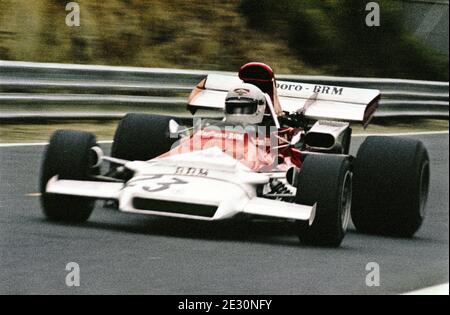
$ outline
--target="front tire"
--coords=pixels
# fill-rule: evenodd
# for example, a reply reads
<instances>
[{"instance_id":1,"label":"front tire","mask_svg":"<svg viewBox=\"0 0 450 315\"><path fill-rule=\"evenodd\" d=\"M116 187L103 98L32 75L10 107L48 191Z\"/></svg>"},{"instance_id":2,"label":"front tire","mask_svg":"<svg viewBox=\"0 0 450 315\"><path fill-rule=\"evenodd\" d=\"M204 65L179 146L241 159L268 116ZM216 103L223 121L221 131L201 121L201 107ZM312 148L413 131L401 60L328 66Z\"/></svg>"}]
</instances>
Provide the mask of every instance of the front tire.
<instances>
[{"instance_id":1,"label":"front tire","mask_svg":"<svg viewBox=\"0 0 450 315\"><path fill-rule=\"evenodd\" d=\"M300 204L311 205L317 203L316 216L311 227L308 223L299 221L297 224L297 230L300 241L306 245L332 247L336 247L340 246L345 236L350 219L350 215L352 195L352 176L350 160L346 157L331 155L311 155L306 158L299 173L297 182L298 186L295 202Z\"/></svg>"},{"instance_id":2,"label":"front tire","mask_svg":"<svg viewBox=\"0 0 450 315\"><path fill-rule=\"evenodd\" d=\"M359 149L355 163L355 190L353 202L352 215L353 222L359 232L371 234L404 237L412 237L420 228L425 217L425 210L429 187L430 175L430 165L428 153L422 142L410 138L387 137L368 137Z\"/></svg>"},{"instance_id":3,"label":"front tire","mask_svg":"<svg viewBox=\"0 0 450 315\"><path fill-rule=\"evenodd\" d=\"M146 161L157 157L169 151L177 139L170 138L169 123L172 117L166 116L143 114L129 113L121 121L118 126L115 133L111 156L117 158L130 161Z\"/></svg>"},{"instance_id":4,"label":"front tire","mask_svg":"<svg viewBox=\"0 0 450 315\"><path fill-rule=\"evenodd\" d=\"M46 193L46 185L51 178L58 175L58 179L77 180L87 180L99 170L92 167L95 163L95 154L91 149L97 145L95 136L89 133L67 130L59 130L52 135L50 142L44 154L41 170L40 181L41 204L45 217L51 221L58 221L70 223L79 223L87 221L91 214L95 205L95 201L91 199L81 197L52 194Z\"/></svg>"}]
</instances>

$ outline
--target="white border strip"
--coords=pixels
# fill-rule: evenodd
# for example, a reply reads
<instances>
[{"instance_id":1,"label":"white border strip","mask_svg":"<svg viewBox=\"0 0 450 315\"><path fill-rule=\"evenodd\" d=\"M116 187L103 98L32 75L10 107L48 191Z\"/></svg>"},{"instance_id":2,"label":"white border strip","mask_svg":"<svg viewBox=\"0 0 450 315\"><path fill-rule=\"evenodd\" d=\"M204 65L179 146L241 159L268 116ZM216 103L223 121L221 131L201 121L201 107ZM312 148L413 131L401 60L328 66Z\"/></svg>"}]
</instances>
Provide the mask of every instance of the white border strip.
<instances>
[{"instance_id":1,"label":"white border strip","mask_svg":"<svg viewBox=\"0 0 450 315\"><path fill-rule=\"evenodd\" d=\"M449 292L449 282L445 284L439 285L422 289L403 294L404 295L450 295Z\"/></svg>"},{"instance_id":2,"label":"white border strip","mask_svg":"<svg viewBox=\"0 0 450 315\"><path fill-rule=\"evenodd\" d=\"M380 136L403 136L426 135L430 135L449 134L449 133L448 129L447 131L438 131L422 132L390 133L382 134L384 133L364 134L354 134L353 137L357 137ZM48 142L38 142L34 143L0 143L0 147L16 147L37 146L44 146L48 144ZM110 140L106 140L102 141L98 141L99 144L110 144L114 141Z\"/></svg>"}]
</instances>

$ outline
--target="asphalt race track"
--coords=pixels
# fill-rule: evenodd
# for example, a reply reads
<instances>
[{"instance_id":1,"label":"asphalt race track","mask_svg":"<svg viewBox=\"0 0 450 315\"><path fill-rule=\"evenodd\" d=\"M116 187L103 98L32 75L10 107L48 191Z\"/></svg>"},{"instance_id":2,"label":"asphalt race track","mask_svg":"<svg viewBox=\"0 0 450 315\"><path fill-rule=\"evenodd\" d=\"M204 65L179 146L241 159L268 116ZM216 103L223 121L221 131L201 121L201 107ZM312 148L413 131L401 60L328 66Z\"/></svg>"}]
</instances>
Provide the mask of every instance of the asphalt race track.
<instances>
[{"instance_id":1,"label":"asphalt race track","mask_svg":"<svg viewBox=\"0 0 450 315\"><path fill-rule=\"evenodd\" d=\"M449 134L413 136L422 139L430 152L432 167L432 182L428 208L429 216L415 239L398 239L360 235L351 230L340 249L309 248L300 245L291 230L291 225L281 222L242 222L202 223L129 215L102 208L100 203L87 225L69 226L46 222L42 217L38 197L28 194L37 192L38 177L42 146L0 147L0 294L236 294L383 294L400 293L448 282L449 278ZM75 288L65 286L66 266L70 262L78 262L81 270L81 286ZM381 273L381 287L366 287L366 265L370 262L378 262ZM354 138L354 150L363 139Z\"/></svg>"}]
</instances>

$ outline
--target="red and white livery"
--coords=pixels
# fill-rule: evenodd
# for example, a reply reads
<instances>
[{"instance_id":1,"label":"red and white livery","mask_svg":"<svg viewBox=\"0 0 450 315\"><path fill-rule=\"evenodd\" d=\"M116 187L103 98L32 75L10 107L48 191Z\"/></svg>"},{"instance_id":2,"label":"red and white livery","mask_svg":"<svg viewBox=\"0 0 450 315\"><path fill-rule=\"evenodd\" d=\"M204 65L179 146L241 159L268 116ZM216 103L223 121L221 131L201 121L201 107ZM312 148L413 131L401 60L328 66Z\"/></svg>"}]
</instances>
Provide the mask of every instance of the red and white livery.
<instances>
[{"instance_id":1,"label":"red and white livery","mask_svg":"<svg viewBox=\"0 0 450 315\"><path fill-rule=\"evenodd\" d=\"M429 177L429 161L426 149L416 140L381 137L370 137L362 144L356 156L350 156L351 122L368 125L377 107L381 92L374 90L277 81L271 67L260 63L250 63L243 66L236 76L210 74L194 88L187 102L188 109L194 114L200 109L219 109L229 113L226 107L227 102L245 115L248 110L240 107L243 100L253 107L252 120L227 119L221 120L204 120L185 127L177 118L143 114L127 114L117 128L110 156L105 155L92 134L78 131L60 130L53 135L44 156L41 175L42 208L47 219L68 222L85 222L94 208L95 200L105 200L120 211L128 213L209 221L231 219L237 216L279 218L293 221L300 239L305 244L324 246L340 246L351 218L359 231L367 233L412 236L419 228L425 216Z\"/></svg>"}]
</instances>

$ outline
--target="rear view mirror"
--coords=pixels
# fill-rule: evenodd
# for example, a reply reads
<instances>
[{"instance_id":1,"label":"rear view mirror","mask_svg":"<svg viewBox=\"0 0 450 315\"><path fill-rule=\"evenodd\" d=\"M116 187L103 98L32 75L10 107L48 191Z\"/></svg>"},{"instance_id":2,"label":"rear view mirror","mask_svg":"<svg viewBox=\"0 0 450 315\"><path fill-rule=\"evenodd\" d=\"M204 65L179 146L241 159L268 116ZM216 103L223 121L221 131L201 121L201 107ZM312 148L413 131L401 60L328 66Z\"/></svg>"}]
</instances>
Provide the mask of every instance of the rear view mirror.
<instances>
[{"instance_id":1,"label":"rear view mirror","mask_svg":"<svg viewBox=\"0 0 450 315\"><path fill-rule=\"evenodd\" d=\"M183 126L181 126L173 119L172 118L169 122L169 130L171 138L178 138L179 136L184 137L189 137L190 135L190 130L193 128L187 128Z\"/></svg>"},{"instance_id":2,"label":"rear view mirror","mask_svg":"<svg viewBox=\"0 0 450 315\"><path fill-rule=\"evenodd\" d=\"M169 131L171 135L173 134L177 134L179 133L180 125L173 119L172 118L169 122Z\"/></svg>"}]
</instances>

